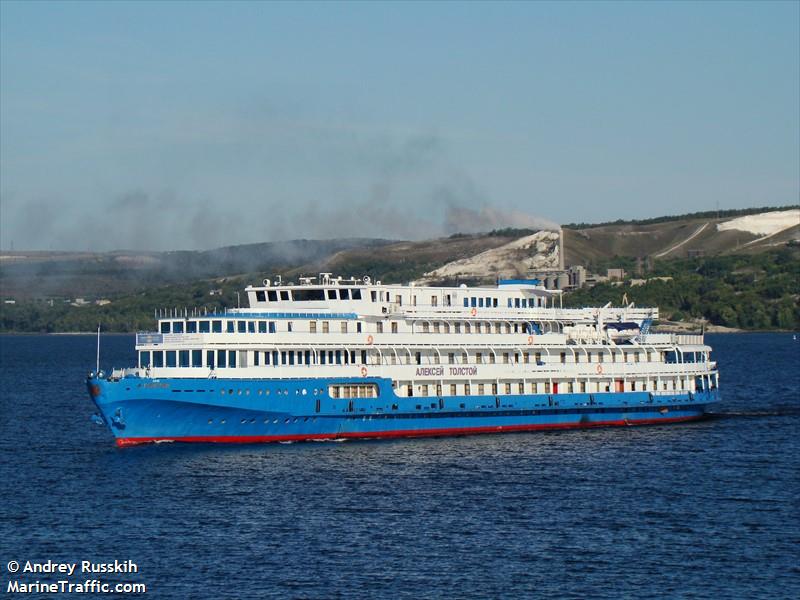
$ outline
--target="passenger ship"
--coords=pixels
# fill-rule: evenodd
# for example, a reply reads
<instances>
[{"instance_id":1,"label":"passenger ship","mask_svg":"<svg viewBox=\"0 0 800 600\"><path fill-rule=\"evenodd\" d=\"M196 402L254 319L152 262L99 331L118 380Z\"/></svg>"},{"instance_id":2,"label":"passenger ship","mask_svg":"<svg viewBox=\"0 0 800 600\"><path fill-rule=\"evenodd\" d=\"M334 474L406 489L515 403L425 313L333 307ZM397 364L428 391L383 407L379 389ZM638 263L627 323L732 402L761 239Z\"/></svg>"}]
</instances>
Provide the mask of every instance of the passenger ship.
<instances>
[{"instance_id":1,"label":"passenger ship","mask_svg":"<svg viewBox=\"0 0 800 600\"><path fill-rule=\"evenodd\" d=\"M650 323L659 316L656 308L562 308L560 292L545 289L538 280L501 280L494 287L423 287L325 275L300 279L299 285L264 280L262 285L245 288L249 307L211 314L160 314L157 332L136 334L137 367L88 374L88 392L120 446L166 441L251 443L256 442L433 436L681 422L701 418L710 404L719 400L719 373L702 336L651 332Z\"/></svg>"}]
</instances>

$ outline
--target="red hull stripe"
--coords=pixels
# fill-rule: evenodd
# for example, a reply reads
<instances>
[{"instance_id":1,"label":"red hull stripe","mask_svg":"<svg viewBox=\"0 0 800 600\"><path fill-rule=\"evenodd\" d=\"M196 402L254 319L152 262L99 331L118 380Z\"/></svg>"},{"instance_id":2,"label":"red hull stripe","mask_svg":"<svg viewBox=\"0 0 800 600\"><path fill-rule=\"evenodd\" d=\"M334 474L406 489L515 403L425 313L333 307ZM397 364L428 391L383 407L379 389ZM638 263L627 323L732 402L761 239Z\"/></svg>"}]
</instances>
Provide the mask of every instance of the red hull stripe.
<instances>
[{"instance_id":1,"label":"red hull stripe","mask_svg":"<svg viewBox=\"0 0 800 600\"><path fill-rule=\"evenodd\" d=\"M651 425L683 422L701 419L704 415L690 416L632 420L618 420L583 423L541 424L498 426L409 430L396 430L373 432L353 432L329 434L263 435L219 436L153 437L118 438L115 443L120 447L159 442L230 443L244 444L289 441L311 441L341 439L365 439L431 437L438 436L457 436L475 434L498 433L541 430L556 430L611 426Z\"/></svg>"}]
</instances>

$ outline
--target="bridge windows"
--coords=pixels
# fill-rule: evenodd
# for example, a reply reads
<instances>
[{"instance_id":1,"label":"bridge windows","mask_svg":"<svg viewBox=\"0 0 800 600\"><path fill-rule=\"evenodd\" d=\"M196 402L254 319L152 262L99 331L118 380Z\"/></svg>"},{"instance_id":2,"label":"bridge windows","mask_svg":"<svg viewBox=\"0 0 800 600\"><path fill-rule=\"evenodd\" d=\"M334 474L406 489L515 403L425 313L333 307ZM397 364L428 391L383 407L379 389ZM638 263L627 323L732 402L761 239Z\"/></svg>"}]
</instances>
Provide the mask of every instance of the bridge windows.
<instances>
[{"instance_id":1,"label":"bridge windows","mask_svg":"<svg viewBox=\"0 0 800 600\"><path fill-rule=\"evenodd\" d=\"M188 321L186 325L186 332L189 333L196 333L197 331L197 321Z\"/></svg>"},{"instance_id":2,"label":"bridge windows","mask_svg":"<svg viewBox=\"0 0 800 600\"><path fill-rule=\"evenodd\" d=\"M166 353L166 367L175 367L177 363L176 351L172 350L168 350Z\"/></svg>"},{"instance_id":3,"label":"bridge windows","mask_svg":"<svg viewBox=\"0 0 800 600\"><path fill-rule=\"evenodd\" d=\"M189 350L180 350L178 358L179 358L179 367L190 367L190 354Z\"/></svg>"},{"instance_id":4,"label":"bridge windows","mask_svg":"<svg viewBox=\"0 0 800 600\"><path fill-rule=\"evenodd\" d=\"M162 351L153 351L153 367L159 368L164 366L164 360Z\"/></svg>"},{"instance_id":5,"label":"bridge windows","mask_svg":"<svg viewBox=\"0 0 800 600\"><path fill-rule=\"evenodd\" d=\"M398 333L398 323L395 321L394 320L391 324L391 332L394 334Z\"/></svg>"},{"instance_id":6,"label":"bridge windows","mask_svg":"<svg viewBox=\"0 0 800 600\"><path fill-rule=\"evenodd\" d=\"M160 322L160 333L164 334L165 333L170 333L171 329L169 321L164 321Z\"/></svg>"}]
</instances>

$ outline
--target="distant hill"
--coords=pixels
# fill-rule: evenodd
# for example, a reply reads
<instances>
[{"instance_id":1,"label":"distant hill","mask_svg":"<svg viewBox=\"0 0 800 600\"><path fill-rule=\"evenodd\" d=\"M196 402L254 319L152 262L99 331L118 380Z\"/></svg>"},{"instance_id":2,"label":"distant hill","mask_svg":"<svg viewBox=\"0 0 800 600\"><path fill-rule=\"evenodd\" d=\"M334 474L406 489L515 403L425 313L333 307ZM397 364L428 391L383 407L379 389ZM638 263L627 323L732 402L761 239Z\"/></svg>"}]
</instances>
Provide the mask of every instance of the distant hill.
<instances>
[{"instance_id":1,"label":"distant hill","mask_svg":"<svg viewBox=\"0 0 800 600\"><path fill-rule=\"evenodd\" d=\"M556 266L558 247L552 235L524 229L506 229L483 234L457 234L447 238L419 241L396 241L373 239L302 240L239 245L206 251L77 253L63 252L6 252L0 256L0 292L5 299L56 298L111 298L161 287L222 278L236 278L237 282L252 282L279 274L287 281L322 272L370 277L392 282L413 281L490 281L503 276L525 276L535 269ZM630 267L638 257L649 257L651 261L744 253L759 253L800 239L800 210L792 207L770 212L728 211L719 218L708 213L590 226L564 227L566 266L579 264L600 272L609 266ZM202 287L212 288L216 285L209 283ZM780 230L770 234L777 224Z\"/></svg>"}]
</instances>

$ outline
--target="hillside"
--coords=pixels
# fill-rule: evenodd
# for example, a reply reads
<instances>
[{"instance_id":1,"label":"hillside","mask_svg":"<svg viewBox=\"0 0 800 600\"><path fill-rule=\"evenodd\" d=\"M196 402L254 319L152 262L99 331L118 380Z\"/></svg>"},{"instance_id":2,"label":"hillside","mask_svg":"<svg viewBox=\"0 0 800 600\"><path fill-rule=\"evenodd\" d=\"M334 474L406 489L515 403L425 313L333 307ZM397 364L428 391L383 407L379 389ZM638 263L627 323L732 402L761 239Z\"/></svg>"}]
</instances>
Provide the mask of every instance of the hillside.
<instances>
[{"instance_id":1,"label":"hillside","mask_svg":"<svg viewBox=\"0 0 800 600\"><path fill-rule=\"evenodd\" d=\"M439 282L493 283L498 277L516 277L559 264L556 232L507 229L495 232L410 242L367 239L279 242L230 247L203 252L7 253L0 257L0 285L2 292L0 331L71 331L92 329L98 321L119 332L148 327L155 307L216 307L235 306L242 286L281 274L286 282L322 272L369 277L388 282L418 281L421 285ZM637 257L649 257L643 276L669 275L675 282L665 283L656 295L647 295L658 286L647 285L637 289L605 285L573 293L571 302L620 301L626 290L629 298L664 305L664 316L704 317L719 325L748 328L800 327L798 304L800 210L793 208L719 218L678 217L641 223L618 223L564 230L566 265L583 264L592 273L614 266L633 272ZM75 297L86 298L85 305L74 301Z\"/></svg>"}]
</instances>

